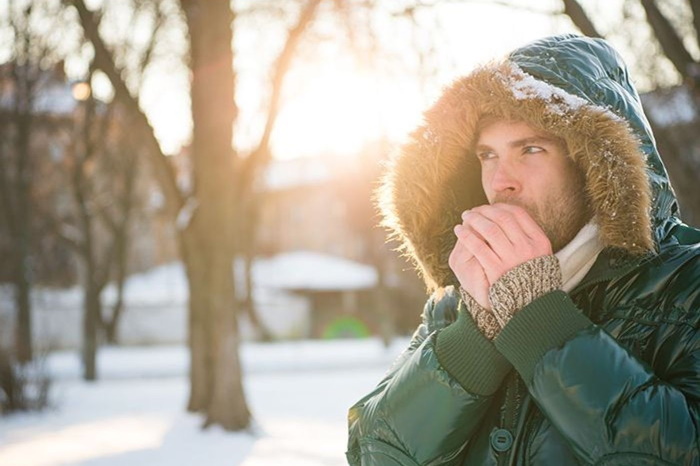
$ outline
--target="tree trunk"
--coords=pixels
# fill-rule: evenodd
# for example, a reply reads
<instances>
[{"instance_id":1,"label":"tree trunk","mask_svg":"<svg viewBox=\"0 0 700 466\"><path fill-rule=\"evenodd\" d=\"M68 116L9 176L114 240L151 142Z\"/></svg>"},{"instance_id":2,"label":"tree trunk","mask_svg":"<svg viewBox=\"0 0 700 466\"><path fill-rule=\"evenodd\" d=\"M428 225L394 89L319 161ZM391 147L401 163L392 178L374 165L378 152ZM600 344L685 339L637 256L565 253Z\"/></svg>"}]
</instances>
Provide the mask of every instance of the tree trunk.
<instances>
[{"instance_id":1,"label":"tree trunk","mask_svg":"<svg viewBox=\"0 0 700 466\"><path fill-rule=\"evenodd\" d=\"M660 127L651 118L650 120L657 145L664 158L664 163L675 191L680 210L680 218L686 223L695 227L700 226L700 206L697 202L697 191L698 169L692 164L692 160L685 148L690 147L689 141L695 136L689 134L687 138L678 138L678 133L674 134L669 129Z\"/></svg>"},{"instance_id":2,"label":"tree trunk","mask_svg":"<svg viewBox=\"0 0 700 466\"><path fill-rule=\"evenodd\" d=\"M104 322L104 334L106 343L112 345L119 345L118 327L119 320L123 309L123 286L118 284L117 300L112 309L111 317Z\"/></svg>"},{"instance_id":3,"label":"tree trunk","mask_svg":"<svg viewBox=\"0 0 700 466\"><path fill-rule=\"evenodd\" d=\"M203 310L207 308L206 291L206 264L203 256L199 255L197 246L192 235L182 230L178 236L181 254L185 268L189 290L188 317L188 340L190 351L190 394L187 409L192 412L205 412L209 403L208 394L208 388L213 382L211 378L212 372L207 353L207 346L210 339L207 333L208 329L206 325L206 312Z\"/></svg>"},{"instance_id":4,"label":"tree trunk","mask_svg":"<svg viewBox=\"0 0 700 466\"><path fill-rule=\"evenodd\" d=\"M250 416L243 390L241 369L238 354L239 338L236 318L237 314L233 261L237 228L234 221L246 221L236 215L238 202L234 189L234 153L232 147L233 124L237 113L234 102L234 86L232 40L233 13L228 2L216 2L201 0L182 0L189 31L192 74L191 92L193 125L192 156L195 179L196 210L185 226L181 225L180 240L190 288L191 391L188 410L206 412L205 426L217 424L228 430L239 430L249 426Z\"/></svg>"},{"instance_id":5,"label":"tree trunk","mask_svg":"<svg viewBox=\"0 0 700 466\"><path fill-rule=\"evenodd\" d=\"M583 34L589 37L602 38L602 35L598 32L590 18L577 0L563 0L564 6L564 14L568 16Z\"/></svg>"},{"instance_id":6,"label":"tree trunk","mask_svg":"<svg viewBox=\"0 0 700 466\"><path fill-rule=\"evenodd\" d=\"M30 204L31 156L29 143L32 123L30 89L23 89L26 93L24 107L18 114L17 143L17 202L16 219L17 223L16 244L16 266L15 285L17 313L15 340L17 358L20 363L29 362L32 358L30 283L31 271L30 267L31 213ZM23 87L29 86L28 81Z\"/></svg>"},{"instance_id":7,"label":"tree trunk","mask_svg":"<svg viewBox=\"0 0 700 466\"><path fill-rule=\"evenodd\" d=\"M21 408L21 385L17 379L16 373L13 367L13 360L5 349L0 346L0 394L4 394L0 399L0 416L7 413L17 410Z\"/></svg>"},{"instance_id":8,"label":"tree trunk","mask_svg":"<svg viewBox=\"0 0 700 466\"><path fill-rule=\"evenodd\" d=\"M188 279L190 297L189 304L190 383L190 395L187 410L206 414L205 426L217 424L228 430L239 430L249 426L250 416L243 389L241 367L238 353L239 343L232 257L224 253L221 245L208 238L203 241L195 236L193 230L211 232L214 226L206 227L212 223L196 219L190 229L179 236Z\"/></svg>"},{"instance_id":9,"label":"tree trunk","mask_svg":"<svg viewBox=\"0 0 700 466\"><path fill-rule=\"evenodd\" d=\"M83 379L87 381L93 381L97 380L97 369L96 360L98 341L97 337L98 331L98 326L101 310L100 294L93 283L93 279L88 275L86 279L88 283L85 284L83 324L83 340L82 351L83 373Z\"/></svg>"},{"instance_id":10,"label":"tree trunk","mask_svg":"<svg viewBox=\"0 0 700 466\"><path fill-rule=\"evenodd\" d=\"M211 336L208 351L209 355L208 360L212 362L213 383L210 387L209 400L205 425L218 424L228 430L238 430L248 426L251 417L245 399L242 382L242 373L238 354L239 344L234 280L231 257L226 258L213 250L213 256L209 262L212 268L207 291L209 318L207 322L209 328L207 333Z\"/></svg>"},{"instance_id":11,"label":"tree trunk","mask_svg":"<svg viewBox=\"0 0 700 466\"><path fill-rule=\"evenodd\" d=\"M242 201L241 208L246 210L244 216L246 220L245 224L241 226L241 250L239 251L243 257L244 262L245 296L243 307L244 312L248 316L251 326L256 330L261 341L272 341L273 337L258 314L254 298L254 281L252 273L252 268L256 252L255 240L257 235L257 229L259 222L261 203L258 193L250 192L246 196L246 201Z\"/></svg>"},{"instance_id":12,"label":"tree trunk","mask_svg":"<svg viewBox=\"0 0 700 466\"><path fill-rule=\"evenodd\" d=\"M127 265L128 261L128 220L129 212L122 220L119 230L114 232L115 236L116 279L117 295L110 317L104 319L103 329L106 342L110 344L118 344L118 335L117 331L120 318L122 314L124 303L124 286L126 278ZM104 267L110 267L106 263Z\"/></svg>"},{"instance_id":13,"label":"tree trunk","mask_svg":"<svg viewBox=\"0 0 700 466\"><path fill-rule=\"evenodd\" d=\"M674 27L659 9L654 0L640 0L646 14L647 20L653 31L665 55L671 62L682 77L687 77L690 71L690 65L695 62L687 49L686 49L682 39L676 31Z\"/></svg>"},{"instance_id":14,"label":"tree trunk","mask_svg":"<svg viewBox=\"0 0 700 466\"><path fill-rule=\"evenodd\" d=\"M127 275L130 238L129 234L131 220L133 213L133 201L135 186L136 171L135 168L137 161L134 157L126 169L125 176L126 176L125 191L121 200L121 205L120 218L118 224L112 233L114 234L115 250L115 271L116 275L115 279L117 290L117 298L112 310L111 314L104 327L106 341L111 344L118 344L118 338L117 329L124 305L124 287Z\"/></svg>"},{"instance_id":15,"label":"tree trunk","mask_svg":"<svg viewBox=\"0 0 700 466\"><path fill-rule=\"evenodd\" d=\"M244 258L245 290L245 299L243 303L244 309L252 326L258 333L258 338L262 341L268 342L273 340L272 334L268 329L258 314L254 298L254 282L252 274L252 265L254 261L254 251L251 243L250 248L243 251Z\"/></svg>"},{"instance_id":16,"label":"tree trunk","mask_svg":"<svg viewBox=\"0 0 700 466\"><path fill-rule=\"evenodd\" d=\"M17 312L17 316L15 332L15 349L17 356L17 360L21 363L26 363L32 360L33 356L32 345L31 318L31 306L30 299L31 287L29 277L29 255L28 250L20 246L20 250L17 254L17 271L15 277L15 300ZM28 238L24 237L19 240L20 244L28 241Z\"/></svg>"}]
</instances>

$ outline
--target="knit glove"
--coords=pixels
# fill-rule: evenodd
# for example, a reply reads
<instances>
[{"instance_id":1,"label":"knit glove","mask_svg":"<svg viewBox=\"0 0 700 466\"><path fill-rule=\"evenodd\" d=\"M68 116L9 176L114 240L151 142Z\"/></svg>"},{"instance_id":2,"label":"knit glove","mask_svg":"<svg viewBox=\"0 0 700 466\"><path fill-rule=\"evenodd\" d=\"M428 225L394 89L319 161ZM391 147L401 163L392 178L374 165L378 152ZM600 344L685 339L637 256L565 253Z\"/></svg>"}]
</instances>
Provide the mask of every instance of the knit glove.
<instances>
[{"instance_id":1,"label":"knit glove","mask_svg":"<svg viewBox=\"0 0 700 466\"><path fill-rule=\"evenodd\" d=\"M487 339L492 340L500 333L501 328L498 323L495 316L491 311L484 308L465 290L461 286L459 289L459 293L469 313L480 331Z\"/></svg>"},{"instance_id":2,"label":"knit glove","mask_svg":"<svg viewBox=\"0 0 700 466\"><path fill-rule=\"evenodd\" d=\"M491 285L488 293L494 316L500 328L504 327L516 312L520 310L536 299L554 290L561 289L562 285L562 275L560 265L556 256L550 255L535 258L517 266L507 272Z\"/></svg>"}]
</instances>

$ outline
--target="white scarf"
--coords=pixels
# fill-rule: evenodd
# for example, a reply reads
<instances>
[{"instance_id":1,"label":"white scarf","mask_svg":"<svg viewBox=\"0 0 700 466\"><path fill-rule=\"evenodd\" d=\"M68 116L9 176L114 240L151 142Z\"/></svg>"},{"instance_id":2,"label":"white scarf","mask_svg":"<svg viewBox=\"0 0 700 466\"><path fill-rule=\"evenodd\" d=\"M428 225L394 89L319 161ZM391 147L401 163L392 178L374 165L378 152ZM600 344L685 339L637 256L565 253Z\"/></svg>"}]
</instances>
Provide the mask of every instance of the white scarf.
<instances>
[{"instance_id":1,"label":"white scarf","mask_svg":"<svg viewBox=\"0 0 700 466\"><path fill-rule=\"evenodd\" d=\"M584 277L593 265L599 254L604 247L599 238L597 225L589 221L577 234L572 241L555 254L559 261L561 267L563 283L562 289L566 292L571 291Z\"/></svg>"}]
</instances>

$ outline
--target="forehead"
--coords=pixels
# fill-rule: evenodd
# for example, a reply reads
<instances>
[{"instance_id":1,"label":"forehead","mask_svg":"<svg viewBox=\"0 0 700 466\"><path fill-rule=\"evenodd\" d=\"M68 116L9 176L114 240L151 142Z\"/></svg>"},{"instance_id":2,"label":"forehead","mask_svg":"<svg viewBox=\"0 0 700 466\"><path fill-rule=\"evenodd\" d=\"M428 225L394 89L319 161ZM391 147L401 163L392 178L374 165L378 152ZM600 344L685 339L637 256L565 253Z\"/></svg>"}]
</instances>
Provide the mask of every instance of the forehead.
<instances>
[{"instance_id":1,"label":"forehead","mask_svg":"<svg viewBox=\"0 0 700 466\"><path fill-rule=\"evenodd\" d=\"M479 124L476 142L477 145L488 145L528 139L537 139L546 142L558 143L561 141L552 134L538 130L523 121L516 121L489 119Z\"/></svg>"}]
</instances>

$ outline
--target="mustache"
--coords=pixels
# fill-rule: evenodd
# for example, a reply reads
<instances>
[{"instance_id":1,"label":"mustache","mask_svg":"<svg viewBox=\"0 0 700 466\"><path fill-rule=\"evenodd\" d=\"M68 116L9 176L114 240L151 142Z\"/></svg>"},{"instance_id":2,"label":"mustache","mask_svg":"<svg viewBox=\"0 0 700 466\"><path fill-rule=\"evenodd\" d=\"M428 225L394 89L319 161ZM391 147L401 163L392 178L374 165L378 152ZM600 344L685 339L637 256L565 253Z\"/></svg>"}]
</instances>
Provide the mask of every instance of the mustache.
<instances>
[{"instance_id":1,"label":"mustache","mask_svg":"<svg viewBox=\"0 0 700 466\"><path fill-rule=\"evenodd\" d=\"M531 214L535 211L529 204L521 200L511 196L503 195L496 195L493 200L492 204L498 203L514 205L522 208L526 210Z\"/></svg>"},{"instance_id":2,"label":"mustache","mask_svg":"<svg viewBox=\"0 0 700 466\"><path fill-rule=\"evenodd\" d=\"M538 224L538 225L542 226L542 222L540 218L539 211L536 207L522 200L512 196L504 195L496 195L493 200L492 204L499 203L513 205L523 208Z\"/></svg>"}]
</instances>

